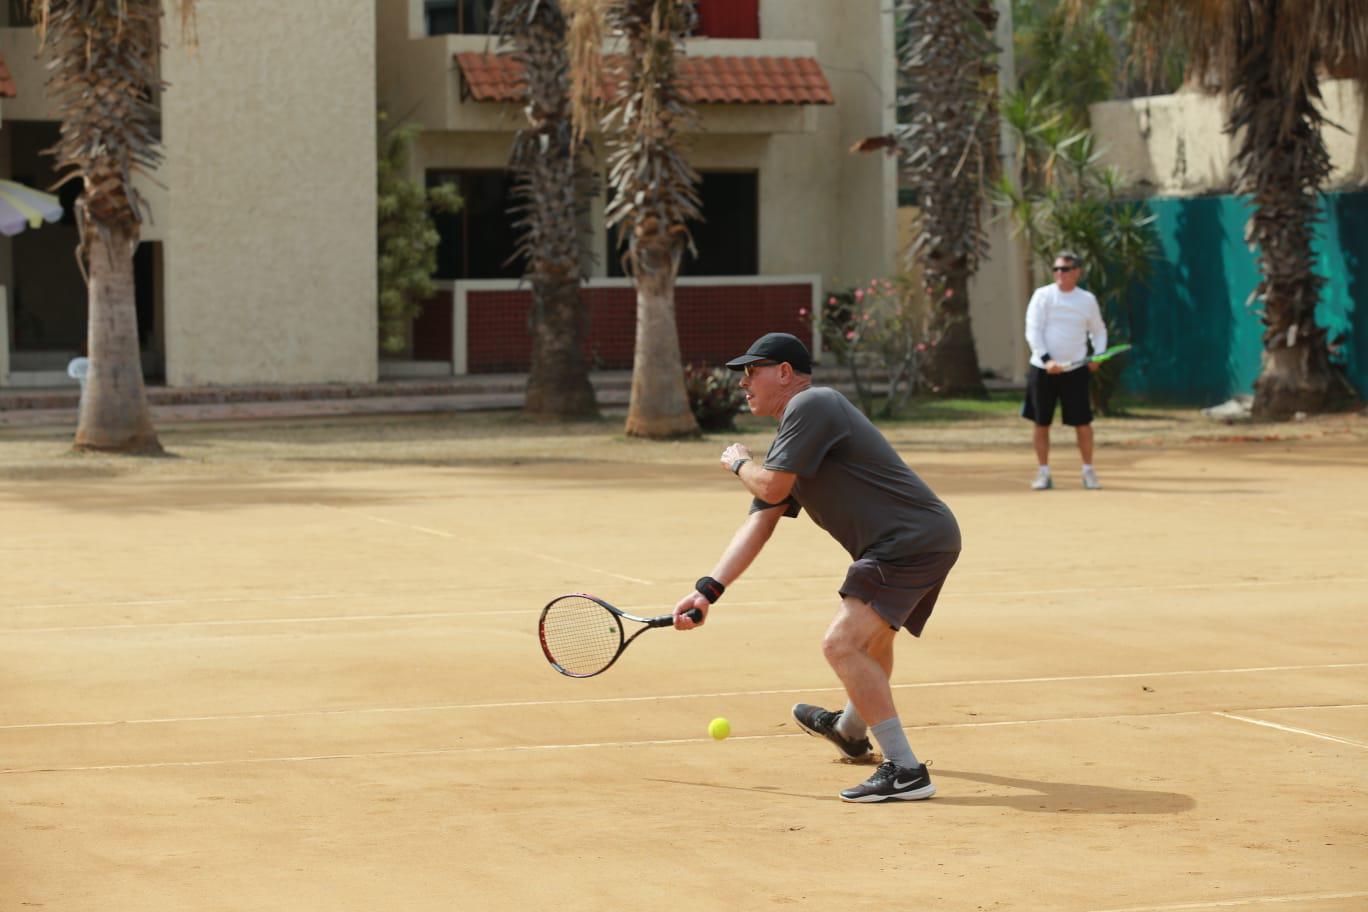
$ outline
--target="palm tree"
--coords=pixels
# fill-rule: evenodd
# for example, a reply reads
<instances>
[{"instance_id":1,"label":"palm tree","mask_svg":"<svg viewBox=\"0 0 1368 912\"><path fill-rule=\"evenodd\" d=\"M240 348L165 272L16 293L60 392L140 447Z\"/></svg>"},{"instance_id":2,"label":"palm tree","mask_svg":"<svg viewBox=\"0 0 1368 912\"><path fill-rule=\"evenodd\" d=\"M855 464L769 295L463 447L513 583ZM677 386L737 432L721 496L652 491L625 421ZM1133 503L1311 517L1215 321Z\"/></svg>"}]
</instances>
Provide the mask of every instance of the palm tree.
<instances>
[{"instance_id":1,"label":"palm tree","mask_svg":"<svg viewBox=\"0 0 1368 912\"><path fill-rule=\"evenodd\" d=\"M904 186L916 193L917 211L908 258L921 267L931 302L924 372L928 384L942 395L985 395L971 326L968 285L988 247L982 219L987 185L997 171L997 112L994 100L995 50L990 36L997 16L990 0L903 0L898 9L908 27L898 55L903 87L899 100L906 117L898 132L902 153Z\"/></svg>"},{"instance_id":2,"label":"palm tree","mask_svg":"<svg viewBox=\"0 0 1368 912\"><path fill-rule=\"evenodd\" d=\"M610 81L616 92L603 123L608 142L608 181L613 195L607 210L608 225L616 228L625 268L634 279L637 292L636 337L632 383L626 434L656 439L692 435L699 432L686 391L675 316L674 288L683 253L693 245L686 222L702 217L696 187L699 178L682 153L680 136L694 125L694 115L681 98L677 80L678 58L683 52L683 38L692 30L695 14L692 0L612 0L606 3L579 0L583 13L602 15L625 44L625 54L615 57ZM589 38L597 30L575 28L576 83L581 86L595 86L596 56Z\"/></svg>"},{"instance_id":3,"label":"palm tree","mask_svg":"<svg viewBox=\"0 0 1368 912\"><path fill-rule=\"evenodd\" d=\"M61 114L60 139L52 151L66 179L81 177L84 190L74 206L80 239L77 254L88 288L88 345L91 364L74 442L76 449L156 455L163 452L150 418L142 374L136 322L133 263L146 204L131 183L134 172L150 172L160 159L156 134L158 112L153 98L161 85L157 72L162 0L32 0L32 11L41 44L50 51L53 73L48 86ZM194 0L182 0L183 27L189 30Z\"/></svg>"},{"instance_id":4,"label":"palm tree","mask_svg":"<svg viewBox=\"0 0 1368 912\"><path fill-rule=\"evenodd\" d=\"M588 256L582 222L593 194L593 175L584 144L578 141L572 127L566 16L557 0L499 0L493 11L495 29L523 67L527 88L525 112L529 124L515 138L510 164L515 177L517 227L521 233L517 255L524 259L532 291L533 349L525 403L527 412L561 416L597 416L597 405L583 348L586 317L579 293Z\"/></svg>"},{"instance_id":5,"label":"palm tree","mask_svg":"<svg viewBox=\"0 0 1368 912\"><path fill-rule=\"evenodd\" d=\"M1229 115L1225 128L1237 143L1233 164L1236 192L1250 194L1252 211L1246 232L1247 242L1256 250L1262 277L1251 298L1263 304L1264 350L1252 408L1256 417L1286 419L1298 412L1316 413L1334 409L1355 396L1343 369L1332 361L1331 342L1314 317L1324 279L1315 273L1312 243L1320 192L1330 172L1329 157L1321 134L1324 118L1315 103L1321 99L1317 80L1326 67L1354 67L1359 84L1368 87L1368 5L1359 0L1136 0L1134 11L1139 46L1153 51L1172 41L1181 41L1188 55L1190 73L1206 85L1212 79L1229 101Z\"/></svg>"}]
</instances>

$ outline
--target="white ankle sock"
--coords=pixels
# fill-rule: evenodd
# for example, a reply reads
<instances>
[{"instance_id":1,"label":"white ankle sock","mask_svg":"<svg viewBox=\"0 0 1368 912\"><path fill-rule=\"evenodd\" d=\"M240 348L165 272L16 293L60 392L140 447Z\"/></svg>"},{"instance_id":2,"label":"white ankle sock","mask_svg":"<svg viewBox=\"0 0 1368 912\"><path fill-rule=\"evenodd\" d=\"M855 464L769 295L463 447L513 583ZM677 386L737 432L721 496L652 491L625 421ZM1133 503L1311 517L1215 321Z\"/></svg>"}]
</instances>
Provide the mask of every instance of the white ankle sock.
<instances>
[{"instance_id":1,"label":"white ankle sock","mask_svg":"<svg viewBox=\"0 0 1368 912\"><path fill-rule=\"evenodd\" d=\"M844 738L854 741L865 737L868 730L868 725L859 714L852 703L848 702L835 725L835 729Z\"/></svg>"}]
</instances>

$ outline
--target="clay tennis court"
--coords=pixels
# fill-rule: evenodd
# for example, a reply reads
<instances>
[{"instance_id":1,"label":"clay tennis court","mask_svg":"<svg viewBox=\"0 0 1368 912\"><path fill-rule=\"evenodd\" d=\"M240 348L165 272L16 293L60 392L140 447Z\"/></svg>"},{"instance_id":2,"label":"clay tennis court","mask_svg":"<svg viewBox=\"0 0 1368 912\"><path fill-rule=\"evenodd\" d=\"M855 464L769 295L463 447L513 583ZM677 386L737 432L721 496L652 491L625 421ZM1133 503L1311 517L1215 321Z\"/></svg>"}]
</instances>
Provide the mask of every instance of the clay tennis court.
<instances>
[{"instance_id":1,"label":"clay tennis court","mask_svg":"<svg viewBox=\"0 0 1368 912\"><path fill-rule=\"evenodd\" d=\"M868 775L793 726L792 702L842 702L819 648L847 557L805 517L784 521L770 546L699 632L648 631L606 675L580 682L551 672L534 634L539 607L559 592L588 590L636 613L664 613L711 565L744 513L747 500L714 460L729 437L676 445L624 441L612 427L462 430L456 422L342 423L301 434L278 427L168 431L163 440L184 458L137 463L63 456L59 438L0 440L3 586L0 608L0 909L161 910L893 909L1094 912L1271 908L1337 912L1368 909L1368 469L1363 418L1350 418L1292 439L1194 441L1099 426L1101 493L1076 488L1076 454L1060 447L1055 492L1031 493L1027 437L1015 424L982 432L898 427L889 436L959 515L967 548L921 641L902 640L894 689L916 753L934 764L935 800L872 806L842 804L835 793ZM705 727L715 715L731 719L733 737L714 743ZM739 438L760 447L769 436L755 424Z\"/></svg>"}]
</instances>

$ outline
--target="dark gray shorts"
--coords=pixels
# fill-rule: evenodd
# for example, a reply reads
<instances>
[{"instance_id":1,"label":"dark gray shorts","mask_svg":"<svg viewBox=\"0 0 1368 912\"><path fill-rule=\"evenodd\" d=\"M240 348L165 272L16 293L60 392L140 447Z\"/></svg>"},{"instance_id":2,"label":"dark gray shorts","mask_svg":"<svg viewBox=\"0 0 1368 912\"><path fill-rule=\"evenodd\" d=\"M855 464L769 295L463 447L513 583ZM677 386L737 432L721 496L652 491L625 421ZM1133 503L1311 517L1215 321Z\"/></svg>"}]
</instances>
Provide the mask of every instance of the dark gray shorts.
<instances>
[{"instance_id":1,"label":"dark gray shorts","mask_svg":"<svg viewBox=\"0 0 1368 912\"><path fill-rule=\"evenodd\" d=\"M894 629L904 629L916 636L920 636L936 603L944 582L959 556L959 552L934 552L920 555L897 564L864 558L850 564L846 578L839 591L841 597L852 597L871 604L877 613Z\"/></svg>"}]
</instances>

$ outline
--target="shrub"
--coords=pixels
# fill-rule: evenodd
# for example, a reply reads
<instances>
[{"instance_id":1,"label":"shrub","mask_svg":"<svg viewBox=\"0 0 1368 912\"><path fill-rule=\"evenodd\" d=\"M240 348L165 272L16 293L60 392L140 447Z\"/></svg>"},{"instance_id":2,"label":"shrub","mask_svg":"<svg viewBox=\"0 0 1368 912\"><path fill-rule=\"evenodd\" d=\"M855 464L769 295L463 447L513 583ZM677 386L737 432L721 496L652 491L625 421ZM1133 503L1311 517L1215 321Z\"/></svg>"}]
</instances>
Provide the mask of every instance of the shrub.
<instances>
[{"instance_id":1,"label":"shrub","mask_svg":"<svg viewBox=\"0 0 1368 912\"><path fill-rule=\"evenodd\" d=\"M879 388L885 391L879 417L895 417L904 407L921 382L921 357L927 346L917 338L926 308L925 300L916 285L905 276L874 278L865 286L831 293L824 308L822 330L826 346L849 371L859 408L873 418Z\"/></svg>"},{"instance_id":2,"label":"shrub","mask_svg":"<svg viewBox=\"0 0 1368 912\"><path fill-rule=\"evenodd\" d=\"M685 384L693 414L702 429L706 431L713 431L735 429L734 419L745 407L745 395L735 381L734 372L724 367L713 367L688 365L685 369Z\"/></svg>"}]
</instances>

